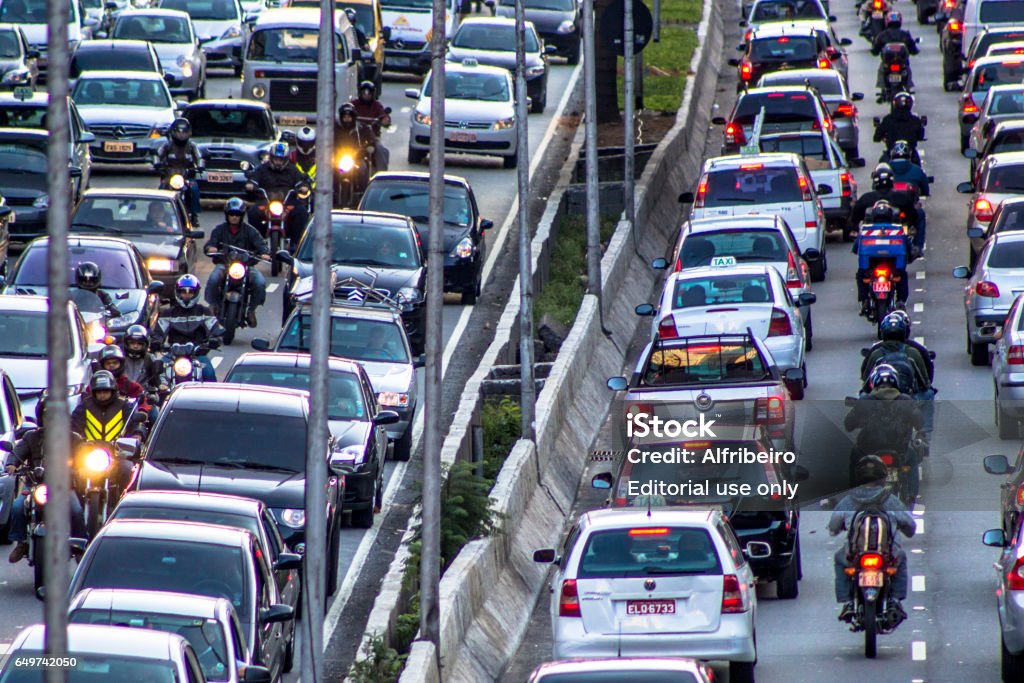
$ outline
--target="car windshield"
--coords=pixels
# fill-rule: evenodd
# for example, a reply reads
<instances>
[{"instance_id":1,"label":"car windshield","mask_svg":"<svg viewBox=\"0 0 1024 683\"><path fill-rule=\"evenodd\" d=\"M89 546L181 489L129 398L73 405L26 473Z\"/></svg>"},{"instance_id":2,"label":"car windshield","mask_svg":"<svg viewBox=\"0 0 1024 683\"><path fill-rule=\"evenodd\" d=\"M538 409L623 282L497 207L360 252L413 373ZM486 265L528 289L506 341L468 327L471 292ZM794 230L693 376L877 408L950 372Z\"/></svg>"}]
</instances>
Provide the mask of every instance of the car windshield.
<instances>
[{"instance_id":1,"label":"car windshield","mask_svg":"<svg viewBox=\"0 0 1024 683\"><path fill-rule=\"evenodd\" d=\"M673 309L696 307L723 304L750 303L773 303L772 288L767 276L762 274L723 274L707 277L682 279L677 281L671 304Z\"/></svg>"},{"instance_id":2,"label":"car windshield","mask_svg":"<svg viewBox=\"0 0 1024 683\"><path fill-rule=\"evenodd\" d=\"M6 142L0 142L0 176L7 174L20 174L45 175L48 169L47 154L44 144L37 144L21 142Z\"/></svg>"},{"instance_id":3,"label":"car windshield","mask_svg":"<svg viewBox=\"0 0 1024 683\"><path fill-rule=\"evenodd\" d=\"M703 232L685 237L680 256L680 267L686 268L710 265L712 256L732 256L739 262L769 263L787 261L789 249L782 234L776 230L738 229Z\"/></svg>"},{"instance_id":4,"label":"car windshield","mask_svg":"<svg viewBox=\"0 0 1024 683\"><path fill-rule=\"evenodd\" d=\"M708 575L722 574L722 567L712 539L705 529L689 527L661 527L659 528L621 529L594 531L587 540L576 575L577 579L610 578L641 578L653 575L671 575L675 574Z\"/></svg>"},{"instance_id":5,"label":"car windshield","mask_svg":"<svg viewBox=\"0 0 1024 683\"><path fill-rule=\"evenodd\" d=\"M395 227L369 223L348 223L335 219L332 223L333 263L340 264L401 269L414 269L420 267L420 253L411 230L406 227ZM298 251L298 259L309 262L313 260L313 239L307 234Z\"/></svg>"},{"instance_id":6,"label":"car windshield","mask_svg":"<svg viewBox=\"0 0 1024 683\"><path fill-rule=\"evenodd\" d=\"M200 138L231 137L269 141L275 138L274 130L265 110L249 108L210 108L192 106L184 112L184 117L191 122L193 137Z\"/></svg>"},{"instance_id":7,"label":"car windshield","mask_svg":"<svg viewBox=\"0 0 1024 683\"><path fill-rule=\"evenodd\" d=\"M160 15L121 16L116 23L112 37L116 39L129 39L142 40L157 43L190 43L194 40L191 33L189 20L179 17L171 17Z\"/></svg>"},{"instance_id":8,"label":"car windshield","mask_svg":"<svg viewBox=\"0 0 1024 683\"><path fill-rule=\"evenodd\" d=\"M184 457L208 465L257 469L278 469L285 472L300 473L305 472L305 447L307 435L307 423L303 417L282 415L271 416L262 413L171 407L165 419L161 413L160 428L151 438L147 461L154 462Z\"/></svg>"},{"instance_id":9,"label":"car windshield","mask_svg":"<svg viewBox=\"0 0 1024 683\"><path fill-rule=\"evenodd\" d=\"M828 19L822 11L816 0L764 0L756 5L753 11L751 19L753 23L765 23L775 21L785 21L795 19Z\"/></svg>"},{"instance_id":10,"label":"car windshield","mask_svg":"<svg viewBox=\"0 0 1024 683\"><path fill-rule=\"evenodd\" d=\"M372 6L368 4L354 4L342 2L336 2L336 8L342 10L351 9L355 14L355 23L356 27L362 34L368 38L372 37L376 32L375 28L376 24L374 16L375 14ZM298 3L292 3L292 6L303 6ZM313 6L319 7L319 3L315 1Z\"/></svg>"},{"instance_id":11,"label":"car windshield","mask_svg":"<svg viewBox=\"0 0 1024 683\"><path fill-rule=\"evenodd\" d=\"M14 31L8 30L6 31L0 31L0 58L7 59L16 59L21 57L21 42L19 37Z\"/></svg>"},{"instance_id":12,"label":"car windshield","mask_svg":"<svg viewBox=\"0 0 1024 683\"><path fill-rule=\"evenodd\" d=\"M818 116L813 97L806 92L774 93L759 93L742 97L735 112L733 122L743 125L751 125L763 107L765 111L765 124L774 123L805 123L808 128L817 121Z\"/></svg>"},{"instance_id":13,"label":"car windshield","mask_svg":"<svg viewBox=\"0 0 1024 683\"><path fill-rule=\"evenodd\" d=\"M643 383L648 386L669 385L691 383L710 383L763 380L770 375L757 349L748 343L723 341L711 343L699 341L669 348L656 346L649 358L643 372Z\"/></svg>"},{"instance_id":14,"label":"car windshield","mask_svg":"<svg viewBox=\"0 0 1024 683\"><path fill-rule=\"evenodd\" d=\"M410 359L400 323L353 318L332 317L330 355L360 361L370 362L409 363ZM307 315L295 315L282 335L278 351L290 351L309 352L311 341L311 317Z\"/></svg>"},{"instance_id":15,"label":"car windshield","mask_svg":"<svg viewBox=\"0 0 1024 683\"><path fill-rule=\"evenodd\" d=\"M1024 23L1024 0L988 0L980 3L978 19L980 23L1012 23L1017 24Z\"/></svg>"},{"instance_id":16,"label":"car windshield","mask_svg":"<svg viewBox=\"0 0 1024 683\"><path fill-rule=\"evenodd\" d=\"M426 180L420 182L385 181L371 182L360 204L360 210L400 214L412 218L416 223L426 225L429 220L429 199L428 184ZM461 227L469 227L472 216L470 198L467 190L463 186L446 183L444 189L444 223Z\"/></svg>"},{"instance_id":17,"label":"car windshield","mask_svg":"<svg viewBox=\"0 0 1024 683\"><path fill-rule=\"evenodd\" d=\"M20 24L47 24L47 0L4 0L0 5L0 22L6 22ZM69 9L68 16L69 22L75 22L74 3L69 3Z\"/></svg>"},{"instance_id":18,"label":"car windshield","mask_svg":"<svg viewBox=\"0 0 1024 683\"><path fill-rule=\"evenodd\" d=\"M456 32L451 42L452 47L474 50L497 51L510 52L515 50L515 25L481 24L464 23ZM539 52L539 45L536 35L533 30L527 29L525 33L525 51L530 54Z\"/></svg>"},{"instance_id":19,"label":"car windshield","mask_svg":"<svg viewBox=\"0 0 1024 683\"><path fill-rule=\"evenodd\" d=\"M314 29L296 28L270 28L257 31L252 35L249 44L247 58L251 60L257 60L281 62L315 63L317 58L318 31Z\"/></svg>"},{"instance_id":20,"label":"car windshield","mask_svg":"<svg viewBox=\"0 0 1024 683\"><path fill-rule=\"evenodd\" d=\"M808 85L816 89L822 96L839 95L843 94L841 81L836 72L829 70L825 70L821 75L805 76L792 76L783 71L772 73L764 79L764 87L799 86Z\"/></svg>"},{"instance_id":21,"label":"car windshield","mask_svg":"<svg viewBox=\"0 0 1024 683\"><path fill-rule=\"evenodd\" d=\"M446 71L445 81L446 93L446 99L487 101L494 102L511 102L508 76L490 72ZM422 92L428 98L431 91L432 75L426 79Z\"/></svg>"},{"instance_id":22,"label":"car windshield","mask_svg":"<svg viewBox=\"0 0 1024 683\"><path fill-rule=\"evenodd\" d=\"M1015 194L1024 193L1024 164L1006 164L1004 165L991 165L986 174L983 185L985 192L1001 194Z\"/></svg>"},{"instance_id":23,"label":"car windshield","mask_svg":"<svg viewBox=\"0 0 1024 683\"><path fill-rule=\"evenodd\" d=\"M141 80L106 78L78 79L72 94L72 98L78 106L99 105L128 106L169 109L172 103L165 84L158 80ZM122 66L118 70L124 70Z\"/></svg>"},{"instance_id":24,"label":"car windshield","mask_svg":"<svg viewBox=\"0 0 1024 683\"><path fill-rule=\"evenodd\" d=\"M818 51L816 38L807 36L802 37L788 36L762 38L752 41L750 51L750 58L756 62L777 61L809 61L817 58Z\"/></svg>"},{"instance_id":25,"label":"car windshield","mask_svg":"<svg viewBox=\"0 0 1024 683\"><path fill-rule=\"evenodd\" d=\"M776 167L766 167L760 164L751 164L746 167L721 169L710 172L705 177L707 182L704 200L706 206L731 206L763 203L778 204L802 201L802 194L796 169L790 166Z\"/></svg>"},{"instance_id":26,"label":"car windshield","mask_svg":"<svg viewBox=\"0 0 1024 683\"><path fill-rule=\"evenodd\" d=\"M566 12L571 12L575 10L576 6L576 0L525 0L524 5L526 9L544 10ZM515 7L515 0L501 0L499 5L511 7Z\"/></svg>"},{"instance_id":27,"label":"car windshield","mask_svg":"<svg viewBox=\"0 0 1024 683\"><path fill-rule=\"evenodd\" d=\"M117 507L111 517L115 519L132 519L186 521L243 529L252 532L256 537L260 536L259 522L256 517L235 514L213 510L201 509L191 509L178 504L174 506L146 506L130 504L126 504L122 501Z\"/></svg>"},{"instance_id":28,"label":"car windshield","mask_svg":"<svg viewBox=\"0 0 1024 683\"><path fill-rule=\"evenodd\" d=\"M76 664L66 670L67 683L133 683L145 681L145 683L180 683L174 662L121 656L72 653ZM6 668L6 673L0 677L0 683L44 683L44 668L21 668L12 666ZM43 653L24 650L19 650L17 655L29 657L42 657Z\"/></svg>"},{"instance_id":29,"label":"car windshield","mask_svg":"<svg viewBox=\"0 0 1024 683\"><path fill-rule=\"evenodd\" d=\"M651 670L644 668L638 668L633 670L617 668L613 671L608 671L549 673L545 672L539 680L543 683L621 683L624 679L636 683L698 683L697 678L691 673L684 671Z\"/></svg>"},{"instance_id":30,"label":"car windshield","mask_svg":"<svg viewBox=\"0 0 1024 683\"><path fill-rule=\"evenodd\" d=\"M24 357L43 358L48 355L46 340L47 336L46 318L47 314L43 312L30 312L4 311L0 316L0 357ZM69 327L68 348L72 351L71 335Z\"/></svg>"},{"instance_id":31,"label":"car windshield","mask_svg":"<svg viewBox=\"0 0 1024 683\"><path fill-rule=\"evenodd\" d=\"M126 249L71 245L69 252L69 264L67 284L73 287L75 283L75 270L82 262L91 262L99 266L102 276L102 289L141 289L132 260L131 253ZM46 243L29 248L18 262L14 283L17 287L48 286L48 263Z\"/></svg>"},{"instance_id":32,"label":"car windshield","mask_svg":"<svg viewBox=\"0 0 1024 683\"><path fill-rule=\"evenodd\" d=\"M74 211L71 227L72 231L85 231L108 232L113 234L134 233L173 235L182 235L182 227L174 206L168 198L148 199L143 197L121 198L117 197L87 196L80 203Z\"/></svg>"},{"instance_id":33,"label":"car windshield","mask_svg":"<svg viewBox=\"0 0 1024 683\"><path fill-rule=\"evenodd\" d=\"M89 624L109 626L122 626L163 632L180 635L191 645L197 656L204 674L208 681L229 681L230 670L224 629L216 619L113 609L76 609L69 614L69 622L75 624Z\"/></svg>"},{"instance_id":34,"label":"car windshield","mask_svg":"<svg viewBox=\"0 0 1024 683\"><path fill-rule=\"evenodd\" d=\"M155 72L155 65L148 51L135 48L128 48L126 55L124 46L117 49L109 49L105 48L84 50L77 52L72 59L70 69L70 78L77 78L87 71L124 71ZM103 87L116 87L112 85Z\"/></svg>"},{"instance_id":35,"label":"car windshield","mask_svg":"<svg viewBox=\"0 0 1024 683\"><path fill-rule=\"evenodd\" d=\"M162 0L159 6L163 9L179 10L188 13L193 20L221 21L239 19L239 14L235 2L231 0Z\"/></svg>"},{"instance_id":36,"label":"car windshield","mask_svg":"<svg viewBox=\"0 0 1024 683\"><path fill-rule=\"evenodd\" d=\"M339 371L331 371L328 380L328 420L368 421L368 410L364 403L358 377L349 372ZM309 369L300 367L260 366L246 364L234 367L225 379L226 382L287 388L310 391Z\"/></svg>"},{"instance_id":37,"label":"car windshield","mask_svg":"<svg viewBox=\"0 0 1024 683\"><path fill-rule=\"evenodd\" d=\"M1017 59L1012 59L1001 63L978 67L975 72L971 89L973 93L985 92L995 85L1020 83L1024 78L1024 61Z\"/></svg>"},{"instance_id":38,"label":"car windshield","mask_svg":"<svg viewBox=\"0 0 1024 683\"><path fill-rule=\"evenodd\" d=\"M1024 242L1020 241L1006 241L993 244L990 251L986 265L989 269L1020 269L1024 268Z\"/></svg>"}]
</instances>

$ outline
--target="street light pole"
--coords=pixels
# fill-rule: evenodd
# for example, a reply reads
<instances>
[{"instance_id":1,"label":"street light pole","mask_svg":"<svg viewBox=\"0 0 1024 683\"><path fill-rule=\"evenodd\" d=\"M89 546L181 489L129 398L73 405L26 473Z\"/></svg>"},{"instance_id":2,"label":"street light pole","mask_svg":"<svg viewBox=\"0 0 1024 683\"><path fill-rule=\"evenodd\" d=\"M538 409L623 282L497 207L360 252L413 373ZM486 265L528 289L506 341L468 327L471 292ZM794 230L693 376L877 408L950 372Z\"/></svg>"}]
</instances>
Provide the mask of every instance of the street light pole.
<instances>
[{"instance_id":1,"label":"street light pole","mask_svg":"<svg viewBox=\"0 0 1024 683\"><path fill-rule=\"evenodd\" d=\"M532 272L531 237L529 227L529 158L527 94L525 54L525 17L524 0L515 0L515 24L516 78L515 84L516 106L518 206L520 305L520 347L521 389L520 402L522 438L531 440L535 439L535 393L533 339Z\"/></svg>"},{"instance_id":2,"label":"street light pole","mask_svg":"<svg viewBox=\"0 0 1024 683\"><path fill-rule=\"evenodd\" d=\"M634 48L634 23L633 0L624 0L624 34L623 38L624 60L624 179L623 192L625 219L629 222L631 232L634 228L635 210L635 169L635 88L636 72Z\"/></svg>"},{"instance_id":3,"label":"street light pole","mask_svg":"<svg viewBox=\"0 0 1024 683\"><path fill-rule=\"evenodd\" d=\"M594 7L594 0L583 0L584 84L585 97L584 114L585 138L587 262L588 285L587 293L598 297L599 307L601 299L601 268L597 136L596 71L596 61Z\"/></svg>"}]
</instances>

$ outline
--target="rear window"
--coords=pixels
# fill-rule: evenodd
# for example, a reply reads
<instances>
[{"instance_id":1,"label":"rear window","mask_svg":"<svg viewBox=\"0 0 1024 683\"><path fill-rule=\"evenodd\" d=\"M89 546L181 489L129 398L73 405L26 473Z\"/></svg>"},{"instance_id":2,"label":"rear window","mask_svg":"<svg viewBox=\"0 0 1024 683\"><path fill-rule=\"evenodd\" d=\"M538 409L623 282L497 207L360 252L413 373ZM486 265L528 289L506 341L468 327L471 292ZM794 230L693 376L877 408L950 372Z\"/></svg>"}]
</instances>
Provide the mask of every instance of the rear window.
<instances>
[{"instance_id":1,"label":"rear window","mask_svg":"<svg viewBox=\"0 0 1024 683\"><path fill-rule=\"evenodd\" d=\"M76 78L86 71L135 71L152 72L158 70L147 50L130 48L126 51L123 45L115 49L102 49L81 51L75 55L71 62L70 71L70 78Z\"/></svg>"},{"instance_id":2,"label":"rear window","mask_svg":"<svg viewBox=\"0 0 1024 683\"><path fill-rule=\"evenodd\" d=\"M672 301L672 309L678 309L723 304L750 303L772 303L773 299L771 284L766 275L752 275L724 274L718 276L681 280L676 283Z\"/></svg>"},{"instance_id":3,"label":"rear window","mask_svg":"<svg viewBox=\"0 0 1024 683\"><path fill-rule=\"evenodd\" d=\"M751 164L746 168L724 169L711 172L706 177L707 187L704 199L707 206L733 206L762 203L775 203L802 202L802 192L800 188L796 169L792 167L779 167L771 168L758 164Z\"/></svg>"},{"instance_id":4,"label":"rear window","mask_svg":"<svg viewBox=\"0 0 1024 683\"><path fill-rule=\"evenodd\" d=\"M984 55L991 45L1000 43L1011 42L1024 41L1024 31L1004 32L987 32L979 37L974 51L970 57L974 58L977 56Z\"/></svg>"},{"instance_id":5,"label":"rear window","mask_svg":"<svg viewBox=\"0 0 1024 683\"><path fill-rule=\"evenodd\" d=\"M1016 242L1003 242L995 244L992 247L987 262L987 267L992 268L998 268L1015 269L1024 268L1024 242L1014 241Z\"/></svg>"},{"instance_id":6,"label":"rear window","mask_svg":"<svg viewBox=\"0 0 1024 683\"><path fill-rule=\"evenodd\" d=\"M824 141L821 136L802 135L777 138L760 138L760 151L767 153L794 153L806 159L821 161L828 161L825 151Z\"/></svg>"},{"instance_id":7,"label":"rear window","mask_svg":"<svg viewBox=\"0 0 1024 683\"><path fill-rule=\"evenodd\" d=\"M783 0L779 1L769 0L757 4L752 15L752 21L764 23L774 21L784 21L794 19L809 19L826 18L817 2L813 0Z\"/></svg>"},{"instance_id":8,"label":"rear window","mask_svg":"<svg viewBox=\"0 0 1024 683\"><path fill-rule=\"evenodd\" d=\"M1024 1L1020 0L988 0L990 1L980 3L979 14L979 21L982 23L1020 23L1024 22Z\"/></svg>"},{"instance_id":9,"label":"rear window","mask_svg":"<svg viewBox=\"0 0 1024 683\"><path fill-rule=\"evenodd\" d=\"M1016 151L1024 151L1024 131L1019 130L1015 130L1001 134L993 140L991 148L988 152L988 154L1002 153Z\"/></svg>"},{"instance_id":10,"label":"rear window","mask_svg":"<svg viewBox=\"0 0 1024 683\"><path fill-rule=\"evenodd\" d=\"M1002 63L979 67L974 76L971 92L984 92L995 85L1020 83L1024 78L1024 61L1014 59Z\"/></svg>"},{"instance_id":11,"label":"rear window","mask_svg":"<svg viewBox=\"0 0 1024 683\"><path fill-rule=\"evenodd\" d=\"M789 249L782 234L776 230L740 230L703 232L698 235L689 236L684 241L680 256L681 267L686 268L709 265L713 256L733 256L738 262L777 262L787 260Z\"/></svg>"},{"instance_id":12,"label":"rear window","mask_svg":"<svg viewBox=\"0 0 1024 683\"><path fill-rule=\"evenodd\" d=\"M737 107L734 118L735 122L747 125L753 123L754 119L763 107L766 113L766 122L792 122L808 120L817 120L817 112L811 95L806 92L757 94L744 96Z\"/></svg>"},{"instance_id":13,"label":"rear window","mask_svg":"<svg viewBox=\"0 0 1024 683\"><path fill-rule=\"evenodd\" d=\"M756 347L746 342L702 342L668 348L656 347L649 357L644 371L643 382L645 386L655 386L694 383L712 383L765 380L769 373Z\"/></svg>"},{"instance_id":14,"label":"rear window","mask_svg":"<svg viewBox=\"0 0 1024 683\"><path fill-rule=\"evenodd\" d=\"M127 505L121 504L116 508L112 519L132 519L186 521L204 523L219 526L244 529L259 537L260 531L258 521L256 517L240 515L214 510L193 509L167 506L155 506Z\"/></svg>"},{"instance_id":15,"label":"rear window","mask_svg":"<svg viewBox=\"0 0 1024 683\"><path fill-rule=\"evenodd\" d=\"M821 95L842 95L842 86L839 79L833 74L837 73L830 70L823 70L824 74L817 76L795 76L782 72L775 72L765 79L765 85L770 87L789 86L801 86L806 84L817 89Z\"/></svg>"},{"instance_id":16,"label":"rear window","mask_svg":"<svg viewBox=\"0 0 1024 683\"><path fill-rule=\"evenodd\" d=\"M1024 193L1024 164L1007 164L1007 165L990 166L983 183L985 192L1000 193Z\"/></svg>"},{"instance_id":17,"label":"rear window","mask_svg":"<svg viewBox=\"0 0 1024 683\"><path fill-rule=\"evenodd\" d=\"M332 317L331 326L331 355L359 361L374 362L410 363L410 361L400 324L389 322L354 318ZM298 315L293 317L280 339L278 350L309 352L311 341L311 317L307 315Z\"/></svg>"},{"instance_id":18,"label":"rear window","mask_svg":"<svg viewBox=\"0 0 1024 683\"><path fill-rule=\"evenodd\" d=\"M993 232L1007 232L1017 230L1024 230L1024 204L1016 204L1007 205L1005 202L1000 208L993 227Z\"/></svg>"},{"instance_id":19,"label":"rear window","mask_svg":"<svg viewBox=\"0 0 1024 683\"><path fill-rule=\"evenodd\" d=\"M71 652L75 662L74 666L66 670L68 683L96 683L114 681L146 681L146 683L180 683L174 664L169 661L155 660L150 658L104 655L87 655ZM41 667L31 668L10 666L0 678L0 683L44 683L44 671ZM44 653L36 651L18 650L17 656L42 658Z\"/></svg>"},{"instance_id":20,"label":"rear window","mask_svg":"<svg viewBox=\"0 0 1024 683\"><path fill-rule=\"evenodd\" d=\"M817 58L818 48L816 38L805 36L801 37L787 36L764 38L752 41L750 51L751 58L756 61L809 61Z\"/></svg>"},{"instance_id":21,"label":"rear window","mask_svg":"<svg viewBox=\"0 0 1024 683\"><path fill-rule=\"evenodd\" d=\"M594 532L587 540L577 573L577 579L598 578L632 578L656 575L709 575L722 574L722 567L711 536L704 528L664 527L659 528L621 529Z\"/></svg>"},{"instance_id":22,"label":"rear window","mask_svg":"<svg viewBox=\"0 0 1024 683\"><path fill-rule=\"evenodd\" d=\"M39 129L46 129L44 124L47 113L47 106L44 102L40 104L29 104L5 103L0 106L0 127L9 127Z\"/></svg>"}]
</instances>

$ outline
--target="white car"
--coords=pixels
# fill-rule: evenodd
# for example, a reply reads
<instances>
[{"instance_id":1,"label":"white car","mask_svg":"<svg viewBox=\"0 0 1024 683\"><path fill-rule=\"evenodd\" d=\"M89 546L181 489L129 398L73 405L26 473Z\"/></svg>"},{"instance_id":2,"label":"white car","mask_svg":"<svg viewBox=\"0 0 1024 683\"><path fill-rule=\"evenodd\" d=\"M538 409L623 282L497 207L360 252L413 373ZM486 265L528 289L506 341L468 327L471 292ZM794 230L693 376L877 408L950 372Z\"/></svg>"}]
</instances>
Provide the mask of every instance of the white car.
<instances>
[{"instance_id":1,"label":"white car","mask_svg":"<svg viewBox=\"0 0 1024 683\"><path fill-rule=\"evenodd\" d=\"M647 683L656 682L691 683L712 683L715 675L709 666L692 659L676 658L608 658L591 660L571 660L541 664L532 673L527 683L559 683L607 681L616 680L633 680Z\"/></svg>"},{"instance_id":2,"label":"white car","mask_svg":"<svg viewBox=\"0 0 1024 683\"><path fill-rule=\"evenodd\" d=\"M729 662L730 682L753 681L757 654L754 634L757 602L754 575L722 511L660 509L656 510L598 510L581 514L568 536L560 559L552 548L534 552L534 561L556 564L552 584L551 616L555 658L640 657L693 657L698 659Z\"/></svg>"},{"instance_id":3,"label":"white car","mask_svg":"<svg viewBox=\"0 0 1024 683\"><path fill-rule=\"evenodd\" d=\"M811 267L811 276L814 281L823 280L827 269L825 250L826 221L822 204L817 194L830 194L833 188L825 186L816 187L811 174L802 158L792 152L718 157L705 162L696 193L685 192L680 195L680 203L692 203L691 219L735 216L747 214L775 214L781 217L790 228L799 248Z\"/></svg>"},{"instance_id":4,"label":"white car","mask_svg":"<svg viewBox=\"0 0 1024 683\"><path fill-rule=\"evenodd\" d=\"M191 17L185 12L162 9L129 10L120 13L112 30L112 38L143 40L152 42L165 73L171 75L175 81L170 85L172 94L187 95L190 99L204 98L206 91L206 56L194 31Z\"/></svg>"},{"instance_id":5,"label":"white car","mask_svg":"<svg viewBox=\"0 0 1024 683\"><path fill-rule=\"evenodd\" d=\"M735 257L721 257L717 267L694 268L671 274L666 281L657 308L645 303L637 307L637 314L653 316L652 337L671 338L721 334L742 333L749 328L753 335L765 343L780 370L795 368L805 369L805 330L800 308L813 304L817 297L812 293L802 293L796 297L792 296L778 271L770 265L736 265Z\"/></svg>"}]
</instances>

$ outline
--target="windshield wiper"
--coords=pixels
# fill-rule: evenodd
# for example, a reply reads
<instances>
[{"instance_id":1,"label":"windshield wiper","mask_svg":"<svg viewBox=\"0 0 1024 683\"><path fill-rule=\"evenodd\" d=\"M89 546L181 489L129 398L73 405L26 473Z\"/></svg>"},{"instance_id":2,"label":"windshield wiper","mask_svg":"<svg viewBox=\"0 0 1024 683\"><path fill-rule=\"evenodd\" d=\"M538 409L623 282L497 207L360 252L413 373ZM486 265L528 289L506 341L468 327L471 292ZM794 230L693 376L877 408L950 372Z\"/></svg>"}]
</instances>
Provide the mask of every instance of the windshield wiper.
<instances>
[{"instance_id":1,"label":"windshield wiper","mask_svg":"<svg viewBox=\"0 0 1024 683\"><path fill-rule=\"evenodd\" d=\"M704 569L677 569L661 567L647 566L642 569L649 575L683 575L704 574L708 571Z\"/></svg>"},{"instance_id":2,"label":"windshield wiper","mask_svg":"<svg viewBox=\"0 0 1024 683\"><path fill-rule=\"evenodd\" d=\"M105 232L109 232L117 234L123 234L122 230L117 228L109 227L97 224L87 223L72 222L71 227L72 231L76 228L90 230L96 230Z\"/></svg>"},{"instance_id":3,"label":"windshield wiper","mask_svg":"<svg viewBox=\"0 0 1024 683\"><path fill-rule=\"evenodd\" d=\"M386 267L393 267L392 264L369 258L351 258L340 262L343 264L366 265L374 265Z\"/></svg>"},{"instance_id":4,"label":"windshield wiper","mask_svg":"<svg viewBox=\"0 0 1024 683\"><path fill-rule=\"evenodd\" d=\"M192 458L182 457L169 457L167 458L153 458L152 462L156 463L179 464L210 465L209 462Z\"/></svg>"},{"instance_id":5,"label":"windshield wiper","mask_svg":"<svg viewBox=\"0 0 1024 683\"><path fill-rule=\"evenodd\" d=\"M233 467L239 469L246 469L284 472L298 474L297 470L281 466L238 460L221 460L211 464L218 466Z\"/></svg>"}]
</instances>

